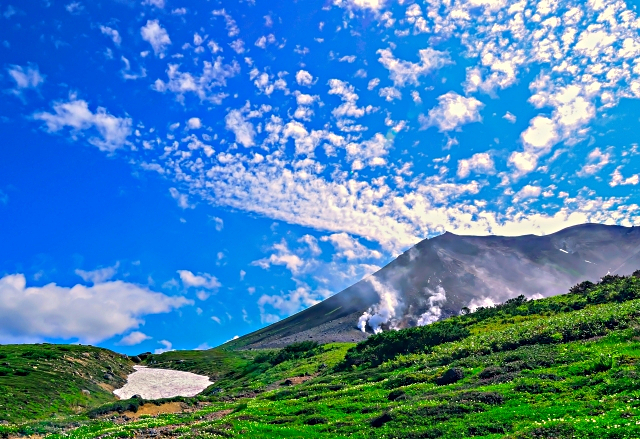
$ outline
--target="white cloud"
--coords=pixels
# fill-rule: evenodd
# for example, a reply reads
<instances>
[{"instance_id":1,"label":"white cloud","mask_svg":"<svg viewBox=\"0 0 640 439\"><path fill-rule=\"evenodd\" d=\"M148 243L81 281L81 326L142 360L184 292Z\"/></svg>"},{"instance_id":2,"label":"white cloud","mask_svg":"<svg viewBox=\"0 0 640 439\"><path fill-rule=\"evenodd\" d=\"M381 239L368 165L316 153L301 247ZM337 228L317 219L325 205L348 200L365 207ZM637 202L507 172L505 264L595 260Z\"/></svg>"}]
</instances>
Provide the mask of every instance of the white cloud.
<instances>
[{"instance_id":1,"label":"white cloud","mask_svg":"<svg viewBox=\"0 0 640 439\"><path fill-rule=\"evenodd\" d=\"M219 289L222 285L215 276L213 276L207 273L203 273L195 274L188 270L178 270L177 272L185 288L203 288L209 290L215 290Z\"/></svg>"},{"instance_id":2,"label":"white cloud","mask_svg":"<svg viewBox=\"0 0 640 439\"><path fill-rule=\"evenodd\" d=\"M212 316L211 319L212 320L219 324L223 324L222 323L220 318L216 316Z\"/></svg>"},{"instance_id":3,"label":"white cloud","mask_svg":"<svg viewBox=\"0 0 640 439\"><path fill-rule=\"evenodd\" d=\"M309 86L313 84L314 80L313 76L307 71L303 70L299 70L296 74L296 80L299 85L305 86Z\"/></svg>"},{"instance_id":4,"label":"white cloud","mask_svg":"<svg viewBox=\"0 0 640 439\"><path fill-rule=\"evenodd\" d=\"M100 26L101 33L107 36L112 40L114 44L118 46L121 44L122 40L121 36L117 30L107 26Z\"/></svg>"},{"instance_id":5,"label":"white cloud","mask_svg":"<svg viewBox=\"0 0 640 439\"><path fill-rule=\"evenodd\" d=\"M530 121L530 126L522 133L521 138L525 147L529 146L534 151L538 150L547 151L559 140L559 135L556 129L556 124L549 118L541 116L537 116Z\"/></svg>"},{"instance_id":6,"label":"white cloud","mask_svg":"<svg viewBox=\"0 0 640 439\"><path fill-rule=\"evenodd\" d=\"M190 129L200 129L202 126L201 120L200 119L196 117L193 117L188 120L187 124Z\"/></svg>"},{"instance_id":7,"label":"white cloud","mask_svg":"<svg viewBox=\"0 0 640 439\"><path fill-rule=\"evenodd\" d=\"M515 115L507 111L503 117L506 120L511 123L515 123L517 119Z\"/></svg>"},{"instance_id":8,"label":"white cloud","mask_svg":"<svg viewBox=\"0 0 640 439\"><path fill-rule=\"evenodd\" d=\"M387 102L390 102L397 99L401 99L402 95L399 90L394 87L384 87L379 90L379 96L384 97Z\"/></svg>"},{"instance_id":9,"label":"white cloud","mask_svg":"<svg viewBox=\"0 0 640 439\"><path fill-rule=\"evenodd\" d=\"M246 120L241 110L234 109L229 112L225 118L225 125L226 129L231 131L235 134L236 142L248 148L255 145L254 138L256 134L253 125L250 121Z\"/></svg>"},{"instance_id":10,"label":"white cloud","mask_svg":"<svg viewBox=\"0 0 640 439\"><path fill-rule=\"evenodd\" d=\"M153 338L139 331L134 331L123 337L117 344L121 346L130 346L137 345L147 340Z\"/></svg>"},{"instance_id":11,"label":"white cloud","mask_svg":"<svg viewBox=\"0 0 640 439\"><path fill-rule=\"evenodd\" d=\"M605 166L610 163L610 153L604 153L598 148L596 148L592 151L591 151L587 158L587 162L576 174L581 177L586 177L591 176L596 174Z\"/></svg>"},{"instance_id":12,"label":"white cloud","mask_svg":"<svg viewBox=\"0 0 640 439\"><path fill-rule=\"evenodd\" d=\"M620 170L622 166L616 168L613 174L611 174L612 178L609 184L612 187L623 185L637 185L640 181L640 177L637 173L629 177L625 178L621 174Z\"/></svg>"},{"instance_id":13,"label":"white cloud","mask_svg":"<svg viewBox=\"0 0 640 439\"><path fill-rule=\"evenodd\" d=\"M215 227L216 231L222 231L224 227L224 223L223 219L216 217L214 217L212 218L215 223Z\"/></svg>"},{"instance_id":14,"label":"white cloud","mask_svg":"<svg viewBox=\"0 0 640 439\"><path fill-rule=\"evenodd\" d=\"M169 190L171 197L177 201L179 207L183 209L191 209L195 208L195 205L189 203L188 195L180 192L175 188L171 187L173 188L169 188Z\"/></svg>"},{"instance_id":15,"label":"white cloud","mask_svg":"<svg viewBox=\"0 0 640 439\"><path fill-rule=\"evenodd\" d=\"M268 257L258 260L252 262L251 265L256 266L266 269L273 265L280 265L284 266L295 275L299 273L305 266L305 261L289 249L285 240L284 239L279 243L274 244L272 248L275 252Z\"/></svg>"},{"instance_id":16,"label":"white cloud","mask_svg":"<svg viewBox=\"0 0 640 439\"><path fill-rule=\"evenodd\" d=\"M142 4L145 5L150 5L159 8L164 8L165 4L165 1L163 0L143 0Z\"/></svg>"},{"instance_id":17,"label":"white cloud","mask_svg":"<svg viewBox=\"0 0 640 439\"><path fill-rule=\"evenodd\" d=\"M359 170L368 166L373 167L386 165L387 161L385 157L388 153L393 143L380 133L376 133L371 139L359 143L355 142L348 143L345 147L347 155L347 160L351 162L351 166L353 170Z\"/></svg>"},{"instance_id":18,"label":"white cloud","mask_svg":"<svg viewBox=\"0 0 640 439\"><path fill-rule=\"evenodd\" d=\"M321 254L323 252L322 251L318 245L318 241L314 236L307 234L306 234L298 240L298 242L307 244L312 255L316 256Z\"/></svg>"},{"instance_id":19,"label":"white cloud","mask_svg":"<svg viewBox=\"0 0 640 439\"><path fill-rule=\"evenodd\" d=\"M378 78L372 78L368 83L367 88L368 90L372 90L379 85L380 81L380 79Z\"/></svg>"},{"instance_id":20,"label":"white cloud","mask_svg":"<svg viewBox=\"0 0 640 439\"><path fill-rule=\"evenodd\" d=\"M542 192L542 188L538 186L530 185L525 185L515 194L514 198L514 202L530 198L538 198Z\"/></svg>"},{"instance_id":21,"label":"white cloud","mask_svg":"<svg viewBox=\"0 0 640 439\"><path fill-rule=\"evenodd\" d=\"M213 91L227 85L227 79L236 76L240 71L240 66L235 60L230 64L223 64L223 58L218 56L214 62L204 61L203 73L199 76L195 76L190 73L180 71L180 65L176 64L169 64L167 72L169 80L167 83L157 78L152 89L162 93L169 91L176 94L178 101L183 102L184 96L188 93L193 93L197 95L201 101L209 101L215 104L220 104L227 94L220 91Z\"/></svg>"},{"instance_id":22,"label":"white cloud","mask_svg":"<svg viewBox=\"0 0 640 439\"><path fill-rule=\"evenodd\" d=\"M154 354L160 354L174 350L173 348L172 350L172 343L166 340L162 340L158 342L164 346L165 347L161 348L155 349Z\"/></svg>"},{"instance_id":23,"label":"white cloud","mask_svg":"<svg viewBox=\"0 0 640 439\"><path fill-rule=\"evenodd\" d=\"M40 287L27 287L25 276L20 273L0 278L0 339L32 341L50 338L77 339L84 343L96 343L138 327L144 323L143 315L165 313L194 302L182 297L172 297L152 291L140 286L120 281L103 282L90 287L82 285L76 285L70 288L59 286L53 283Z\"/></svg>"},{"instance_id":24,"label":"white cloud","mask_svg":"<svg viewBox=\"0 0 640 439\"><path fill-rule=\"evenodd\" d=\"M74 139L83 131L95 129L100 137L93 136L88 139L89 143L104 151L112 152L124 146L132 130L132 120L128 118L120 118L110 115L105 108L97 107L95 114L89 109L86 101L77 99L73 94L67 102L58 101L53 104L54 113L40 112L33 115L33 119L45 121L48 132L53 133L68 127Z\"/></svg>"},{"instance_id":25,"label":"white cloud","mask_svg":"<svg viewBox=\"0 0 640 439\"><path fill-rule=\"evenodd\" d=\"M37 65L33 64L29 64L25 67L15 65L11 65L7 68L7 72L16 84L15 88L9 91L17 96L22 96L23 90L30 89L38 89L43 82L44 84L45 77L40 73Z\"/></svg>"},{"instance_id":26,"label":"white cloud","mask_svg":"<svg viewBox=\"0 0 640 439\"><path fill-rule=\"evenodd\" d=\"M171 41L167 32L164 28L161 27L158 20L148 20L145 26L142 27L140 31L142 39L150 43L156 56L163 55L167 46L171 44Z\"/></svg>"},{"instance_id":27,"label":"white cloud","mask_svg":"<svg viewBox=\"0 0 640 439\"><path fill-rule=\"evenodd\" d=\"M491 156L487 153L478 153L467 159L463 159L458 161L457 177L461 178L465 178L469 176L472 171L478 173L491 173L495 171L495 165Z\"/></svg>"},{"instance_id":28,"label":"white cloud","mask_svg":"<svg viewBox=\"0 0 640 439\"><path fill-rule=\"evenodd\" d=\"M272 308L281 316L289 316L301 310L317 304L321 300L325 298L323 295L313 291L306 285L301 285L294 290L280 295L262 295L258 300L258 306L260 310L261 318L262 323L272 323L279 320L280 316L272 314L266 310L267 305Z\"/></svg>"},{"instance_id":29,"label":"white cloud","mask_svg":"<svg viewBox=\"0 0 640 439\"><path fill-rule=\"evenodd\" d=\"M376 12L383 8L385 4L385 0L333 0L333 4L340 7L356 8L365 9L369 9Z\"/></svg>"},{"instance_id":30,"label":"white cloud","mask_svg":"<svg viewBox=\"0 0 640 439\"><path fill-rule=\"evenodd\" d=\"M430 48L419 50L420 63L414 63L398 59L394 57L390 49L382 49L377 52L380 56L379 61L385 68L389 70L389 77L394 83L396 87L403 87L407 84L419 85L418 78L434 70L439 69L452 62L447 54Z\"/></svg>"},{"instance_id":31,"label":"white cloud","mask_svg":"<svg viewBox=\"0 0 640 439\"><path fill-rule=\"evenodd\" d=\"M438 97L438 105L430 110L427 117L422 117L421 121L424 128L432 126L437 126L440 132L452 131L458 128L462 125L474 122L480 122L482 119L479 112L484 106L482 102L472 97L466 98L454 92L449 92Z\"/></svg>"},{"instance_id":32,"label":"white cloud","mask_svg":"<svg viewBox=\"0 0 640 439\"><path fill-rule=\"evenodd\" d=\"M337 251L336 256L340 258L346 258L347 260L366 259L371 258L378 259L382 257L382 255L379 251L370 249L363 245L356 239L345 233L336 233L331 235L322 237L321 240L332 244Z\"/></svg>"},{"instance_id":33,"label":"white cloud","mask_svg":"<svg viewBox=\"0 0 640 439\"><path fill-rule=\"evenodd\" d=\"M90 282L94 284L102 283L108 280L113 278L117 272L119 266L119 262L112 266L89 271L85 271L80 269L75 269L75 273L79 276L86 282Z\"/></svg>"},{"instance_id":34,"label":"white cloud","mask_svg":"<svg viewBox=\"0 0 640 439\"><path fill-rule=\"evenodd\" d=\"M510 156L508 163L516 167L520 174L525 174L535 170L538 162L538 157L534 154L527 152L522 152L514 151Z\"/></svg>"}]
</instances>

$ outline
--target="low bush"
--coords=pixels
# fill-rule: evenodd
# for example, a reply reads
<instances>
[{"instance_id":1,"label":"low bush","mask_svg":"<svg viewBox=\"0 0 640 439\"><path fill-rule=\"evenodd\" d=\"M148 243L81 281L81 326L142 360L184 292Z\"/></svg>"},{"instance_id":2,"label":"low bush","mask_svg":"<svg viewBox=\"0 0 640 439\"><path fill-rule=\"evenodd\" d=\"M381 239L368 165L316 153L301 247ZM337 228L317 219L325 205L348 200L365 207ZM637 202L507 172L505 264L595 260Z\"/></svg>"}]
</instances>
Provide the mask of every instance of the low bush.
<instances>
[{"instance_id":1,"label":"low bush","mask_svg":"<svg viewBox=\"0 0 640 439\"><path fill-rule=\"evenodd\" d=\"M305 341L301 342L296 342L276 351L260 353L253 359L254 363L268 363L274 366L287 361L311 357L318 354L320 351L320 345L314 341Z\"/></svg>"},{"instance_id":2,"label":"low bush","mask_svg":"<svg viewBox=\"0 0 640 439\"><path fill-rule=\"evenodd\" d=\"M464 378L464 371L459 368L450 368L441 376L436 379L436 384L441 385L447 385L452 384Z\"/></svg>"},{"instance_id":3,"label":"low bush","mask_svg":"<svg viewBox=\"0 0 640 439\"><path fill-rule=\"evenodd\" d=\"M375 367L402 354L424 353L441 344L466 338L470 335L469 330L460 324L449 321L442 321L430 325L405 329L397 331L386 331L372 336L348 350L344 360L337 366L337 370L344 370L352 366Z\"/></svg>"}]
</instances>

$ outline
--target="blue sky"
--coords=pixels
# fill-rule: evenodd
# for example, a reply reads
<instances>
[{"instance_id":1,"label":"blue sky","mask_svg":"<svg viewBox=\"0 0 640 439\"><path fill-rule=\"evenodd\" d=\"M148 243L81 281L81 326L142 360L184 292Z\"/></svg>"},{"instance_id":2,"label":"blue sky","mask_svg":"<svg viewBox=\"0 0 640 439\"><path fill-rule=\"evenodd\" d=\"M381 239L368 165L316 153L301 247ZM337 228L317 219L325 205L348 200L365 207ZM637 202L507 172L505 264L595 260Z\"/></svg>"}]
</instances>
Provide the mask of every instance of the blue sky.
<instances>
[{"instance_id":1,"label":"blue sky","mask_svg":"<svg viewBox=\"0 0 640 439\"><path fill-rule=\"evenodd\" d=\"M212 347L297 312L361 279L422 239L448 231L461 234L543 234L586 221L637 226L639 167L637 125L640 118L640 21L634 4L615 0L565 1L472 0L415 2L406 0L246 1L230 2L174 0L0 1L0 342L75 342L97 344L126 353Z\"/></svg>"}]
</instances>

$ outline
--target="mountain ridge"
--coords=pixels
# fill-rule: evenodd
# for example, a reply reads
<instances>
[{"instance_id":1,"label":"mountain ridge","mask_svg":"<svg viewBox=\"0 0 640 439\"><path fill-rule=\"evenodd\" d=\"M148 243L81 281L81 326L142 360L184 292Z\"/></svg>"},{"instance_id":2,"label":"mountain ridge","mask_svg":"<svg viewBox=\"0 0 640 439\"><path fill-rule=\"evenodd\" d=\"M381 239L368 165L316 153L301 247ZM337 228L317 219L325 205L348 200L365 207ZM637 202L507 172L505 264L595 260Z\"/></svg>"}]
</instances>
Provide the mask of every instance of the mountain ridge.
<instances>
[{"instance_id":1,"label":"mountain ridge","mask_svg":"<svg viewBox=\"0 0 640 439\"><path fill-rule=\"evenodd\" d=\"M528 297L544 297L563 293L575 283L584 280L596 280L610 272L629 274L640 264L640 228L588 223L566 228L552 234L512 236L486 235L482 236L460 235L449 232L421 241L373 274L323 301L294 315L223 345L232 349L277 348L297 341L314 340L321 343L362 341L374 332L388 327L402 328L430 322L456 314L463 308L494 304L522 294ZM377 306L390 297L397 303L394 307ZM366 332L358 328L359 323Z\"/></svg>"}]
</instances>

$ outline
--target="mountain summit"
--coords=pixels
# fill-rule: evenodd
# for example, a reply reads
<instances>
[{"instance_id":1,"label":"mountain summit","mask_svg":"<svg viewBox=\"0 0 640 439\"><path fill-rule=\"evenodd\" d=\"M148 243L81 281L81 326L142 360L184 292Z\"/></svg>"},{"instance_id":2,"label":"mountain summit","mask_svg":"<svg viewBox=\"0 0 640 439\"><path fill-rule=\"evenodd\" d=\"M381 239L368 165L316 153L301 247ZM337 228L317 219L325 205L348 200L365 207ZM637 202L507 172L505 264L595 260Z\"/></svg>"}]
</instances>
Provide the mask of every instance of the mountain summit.
<instances>
[{"instance_id":1,"label":"mountain summit","mask_svg":"<svg viewBox=\"0 0 640 439\"><path fill-rule=\"evenodd\" d=\"M640 228L591 224L568 227L556 233L542 236L528 235L514 237L492 236L462 236L449 233L423 240L377 272L318 304L281 321L230 342L229 347L258 348L281 347L296 341L311 340L323 343L360 341L372 333L391 328L396 329L427 324L460 312L465 307L489 306L520 295L537 298L564 293L573 285L586 279L594 281L607 274L629 274L640 267Z\"/></svg>"}]
</instances>

